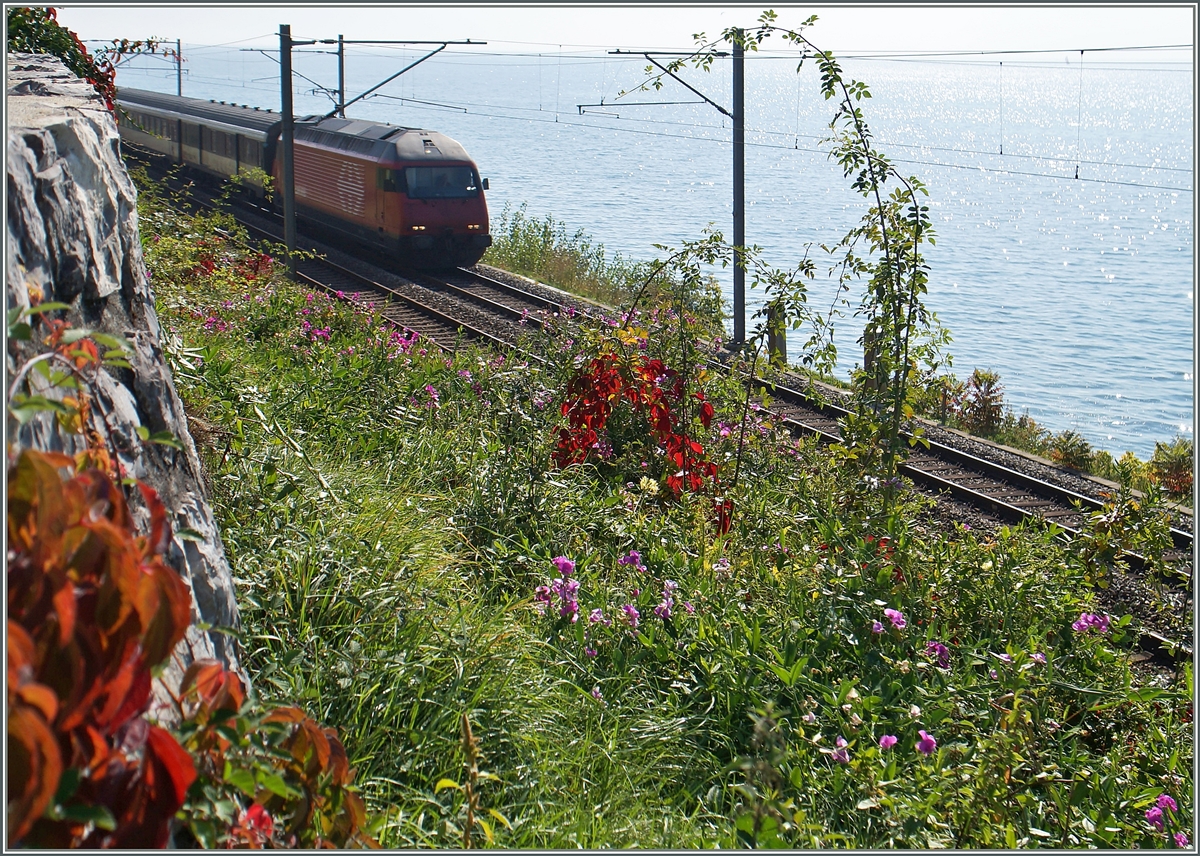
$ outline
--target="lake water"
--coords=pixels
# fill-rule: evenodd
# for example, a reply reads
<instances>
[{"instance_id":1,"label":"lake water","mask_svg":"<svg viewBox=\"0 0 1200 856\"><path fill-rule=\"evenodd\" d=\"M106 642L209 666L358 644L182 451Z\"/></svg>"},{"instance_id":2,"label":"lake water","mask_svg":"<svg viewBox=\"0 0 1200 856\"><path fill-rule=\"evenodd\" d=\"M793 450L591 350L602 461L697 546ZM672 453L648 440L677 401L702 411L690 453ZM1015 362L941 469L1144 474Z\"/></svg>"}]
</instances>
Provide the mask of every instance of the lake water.
<instances>
[{"instance_id":1,"label":"lake water","mask_svg":"<svg viewBox=\"0 0 1200 856\"><path fill-rule=\"evenodd\" d=\"M1156 443L1193 433L1194 310L1193 69L1189 64L1120 65L1095 54L1083 59L1061 56L1003 64L844 60L845 72L870 84L873 97L863 105L880 150L927 184L938 243L924 253L931 269L928 303L952 335L953 371L964 379L976 367L999 371L1009 404L1054 431L1073 428L1098 448L1149 457ZM439 130L462 142L491 182L489 202L494 220L507 204L581 228L612 253L643 260L657 256L654 246L698 238L710 222L732 238L731 131L728 120L707 103L636 105L628 102L698 102L693 94L669 79L660 92L631 92L647 77L642 57L568 54L506 55L497 47L447 49L349 109L349 115ZM749 55L746 64L746 236L775 267L793 268L809 246L836 242L865 209L821 144L834 108L820 96L815 67L797 74L795 57ZM259 52L185 46L184 95L279 109L278 64ZM363 92L423 55L414 48L348 50L347 97ZM336 57L297 48L296 114L330 111L333 102L315 89L337 85ZM175 92L175 71L155 59L141 59L118 74L121 85ZM718 104L731 109L730 62L718 60L709 74L691 69L682 76ZM848 317L836 333L845 371L858 358L856 324ZM811 287L810 304L827 305L834 288L820 280ZM731 273L714 271L729 294Z\"/></svg>"}]
</instances>

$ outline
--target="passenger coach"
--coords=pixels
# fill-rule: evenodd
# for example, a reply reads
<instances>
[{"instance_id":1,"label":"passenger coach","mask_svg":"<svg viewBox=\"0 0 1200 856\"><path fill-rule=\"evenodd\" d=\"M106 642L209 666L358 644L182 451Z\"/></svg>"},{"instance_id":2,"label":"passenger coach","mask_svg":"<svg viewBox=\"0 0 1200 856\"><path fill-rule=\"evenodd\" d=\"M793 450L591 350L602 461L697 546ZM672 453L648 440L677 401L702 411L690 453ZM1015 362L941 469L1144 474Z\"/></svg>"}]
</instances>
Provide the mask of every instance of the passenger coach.
<instances>
[{"instance_id":1,"label":"passenger coach","mask_svg":"<svg viewBox=\"0 0 1200 856\"><path fill-rule=\"evenodd\" d=\"M460 143L438 132L351 119L310 116L296 119L294 128L294 181L297 215L399 256L400 260L423 268L475 264L491 243L484 192L488 185ZM118 91L118 122L122 139L220 179L243 173L252 193L264 194L256 169L272 175L277 186L283 173L278 144L282 126L280 114L267 110L124 88Z\"/></svg>"}]
</instances>

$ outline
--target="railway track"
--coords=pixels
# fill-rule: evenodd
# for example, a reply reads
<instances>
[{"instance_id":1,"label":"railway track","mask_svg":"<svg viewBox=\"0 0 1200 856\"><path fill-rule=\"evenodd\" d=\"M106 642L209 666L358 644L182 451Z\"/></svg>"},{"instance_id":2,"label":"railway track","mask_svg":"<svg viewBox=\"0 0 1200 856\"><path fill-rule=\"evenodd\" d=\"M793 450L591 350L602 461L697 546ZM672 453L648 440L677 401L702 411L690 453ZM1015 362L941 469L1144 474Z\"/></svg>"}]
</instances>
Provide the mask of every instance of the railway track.
<instances>
[{"instance_id":1,"label":"railway track","mask_svg":"<svg viewBox=\"0 0 1200 856\"><path fill-rule=\"evenodd\" d=\"M378 305L386 319L450 350L463 335L484 342L512 347L523 324L541 325L549 316L574 314L577 310L566 296L561 300L464 267L438 272L405 270L374 254L358 271L322 258L297 262L297 277L309 285L340 293L351 300ZM930 439L928 448L913 449L900 471L918 485L936 494L948 494L1003 522L1013 523L1033 517L1052 522L1068 537L1078 537L1089 514L1105 507L1102 497L1087 495ZM839 420L849 412L833 404L820 401L793 386L772 384L773 413L797 433L814 434L831 443L840 439ZM279 217L266 209L241 210L238 218L249 231L275 243L281 243ZM1173 553L1165 558L1183 566L1177 575L1191 587L1192 533L1172 527ZM1158 656L1191 656L1191 646L1155 633L1143 634L1142 647ZM1135 568L1145 563L1142 556L1129 555L1124 558ZM412 285L401 291L395 279ZM475 322L464 320L464 315L474 315Z\"/></svg>"}]
</instances>

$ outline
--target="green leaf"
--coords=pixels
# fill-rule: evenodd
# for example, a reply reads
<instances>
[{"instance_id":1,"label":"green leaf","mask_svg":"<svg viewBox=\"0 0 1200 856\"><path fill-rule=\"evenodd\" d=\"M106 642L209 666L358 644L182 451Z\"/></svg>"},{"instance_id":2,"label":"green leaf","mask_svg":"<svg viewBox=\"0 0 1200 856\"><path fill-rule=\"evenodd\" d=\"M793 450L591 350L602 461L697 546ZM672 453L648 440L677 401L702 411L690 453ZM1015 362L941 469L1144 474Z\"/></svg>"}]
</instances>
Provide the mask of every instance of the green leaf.
<instances>
[{"instance_id":1,"label":"green leaf","mask_svg":"<svg viewBox=\"0 0 1200 856\"><path fill-rule=\"evenodd\" d=\"M450 788L457 790L462 790L462 786L456 782L447 778L442 778L435 784L435 793L438 793L445 789Z\"/></svg>"},{"instance_id":2,"label":"green leaf","mask_svg":"<svg viewBox=\"0 0 1200 856\"><path fill-rule=\"evenodd\" d=\"M92 330L85 328L66 330L61 337L61 341L65 344L72 344L88 337L92 335Z\"/></svg>"},{"instance_id":3,"label":"green leaf","mask_svg":"<svg viewBox=\"0 0 1200 856\"><path fill-rule=\"evenodd\" d=\"M98 828L110 831L115 829L117 823L108 808L102 805L88 805L76 804L69 806L56 808L57 819L61 819L81 823L92 823Z\"/></svg>"},{"instance_id":4,"label":"green leaf","mask_svg":"<svg viewBox=\"0 0 1200 856\"><path fill-rule=\"evenodd\" d=\"M256 786L254 776L249 771L241 769L233 770L226 774L225 781L237 788L251 798L255 797Z\"/></svg>"},{"instance_id":5,"label":"green leaf","mask_svg":"<svg viewBox=\"0 0 1200 856\"><path fill-rule=\"evenodd\" d=\"M149 429L143 426L139 425L134 429L141 440L145 441L149 440L150 434Z\"/></svg>"},{"instance_id":6,"label":"green leaf","mask_svg":"<svg viewBox=\"0 0 1200 856\"><path fill-rule=\"evenodd\" d=\"M24 310L20 314L23 316L31 316L50 311L66 310L70 309L70 305L62 302L45 302Z\"/></svg>"},{"instance_id":7,"label":"green leaf","mask_svg":"<svg viewBox=\"0 0 1200 856\"><path fill-rule=\"evenodd\" d=\"M10 340L21 341L31 341L31 328L29 324L21 322L14 324L10 324L8 328L8 336Z\"/></svg>"},{"instance_id":8,"label":"green leaf","mask_svg":"<svg viewBox=\"0 0 1200 856\"><path fill-rule=\"evenodd\" d=\"M122 337L98 332L93 332L91 335L93 340L98 344L104 345L110 348L125 352L132 352L133 349L129 342Z\"/></svg>"},{"instance_id":9,"label":"green leaf","mask_svg":"<svg viewBox=\"0 0 1200 856\"><path fill-rule=\"evenodd\" d=\"M175 531L175 536L184 541L202 542L205 540L203 535L198 531L188 527L184 527Z\"/></svg>"},{"instance_id":10,"label":"green leaf","mask_svg":"<svg viewBox=\"0 0 1200 856\"><path fill-rule=\"evenodd\" d=\"M511 825L504 815L495 809L490 807L487 812L504 826L511 830Z\"/></svg>"},{"instance_id":11,"label":"green leaf","mask_svg":"<svg viewBox=\"0 0 1200 856\"><path fill-rule=\"evenodd\" d=\"M278 774L269 772L259 771L256 777L258 784L275 794L286 799L299 796L299 792L289 786Z\"/></svg>"},{"instance_id":12,"label":"green leaf","mask_svg":"<svg viewBox=\"0 0 1200 856\"><path fill-rule=\"evenodd\" d=\"M150 435L149 442L167 446L182 451L183 447L172 432L164 430Z\"/></svg>"}]
</instances>

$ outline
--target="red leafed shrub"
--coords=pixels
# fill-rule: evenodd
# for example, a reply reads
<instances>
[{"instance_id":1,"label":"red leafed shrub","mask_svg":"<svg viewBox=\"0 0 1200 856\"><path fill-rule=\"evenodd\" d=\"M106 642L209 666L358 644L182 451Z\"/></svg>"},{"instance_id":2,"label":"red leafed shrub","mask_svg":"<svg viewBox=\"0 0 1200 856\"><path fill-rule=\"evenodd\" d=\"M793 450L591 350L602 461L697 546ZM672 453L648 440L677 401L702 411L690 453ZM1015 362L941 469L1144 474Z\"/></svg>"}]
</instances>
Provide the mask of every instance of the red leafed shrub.
<instances>
[{"instance_id":1,"label":"red leafed shrub","mask_svg":"<svg viewBox=\"0 0 1200 856\"><path fill-rule=\"evenodd\" d=\"M645 429L664 454L667 467L666 485L677 499L685 490L694 493L701 492L708 482L716 489L719 485L717 464L708 458L701 443L689 436L685 411L690 399L694 399L693 414L706 429L710 426L715 410L701 390L688 395L686 377L657 358L638 353L624 362L618 352L607 351L594 358L575 373L568 383L560 412L568 424L559 430L552 458L556 466L563 467L583 462L606 447L605 429L619 408L626 407L645 421ZM732 510L730 499L720 499L715 508L719 531L728 532Z\"/></svg>"},{"instance_id":2,"label":"red leafed shrub","mask_svg":"<svg viewBox=\"0 0 1200 856\"><path fill-rule=\"evenodd\" d=\"M58 470L76 464L67 456L24 450L8 472L8 708L8 845L56 847L97 846L129 848L164 847L171 823L196 775L192 760L170 733L144 719L151 692L151 669L164 661L183 636L190 618L190 594L184 584L159 556L171 537L165 512L152 488L138 485L151 515L150 536L137 536L123 493L104 472L92 469L63 481Z\"/></svg>"},{"instance_id":3,"label":"red leafed shrub","mask_svg":"<svg viewBox=\"0 0 1200 856\"><path fill-rule=\"evenodd\" d=\"M59 473L77 462L66 455L24 450L8 472L8 846L153 848L167 845L173 819L180 819L180 836L210 847L318 847L377 844L364 830L367 816L362 798L350 789L353 776L345 750L333 729L324 728L292 706L257 715L249 710L241 679L214 661L196 661L184 674L176 702L181 721L177 736L147 720L152 670L170 656L190 622L190 593L178 575L161 560L171 535L164 508L152 488L137 485L150 514L150 536L138 536L122 490L103 472L94 468L65 479Z\"/></svg>"}]
</instances>

